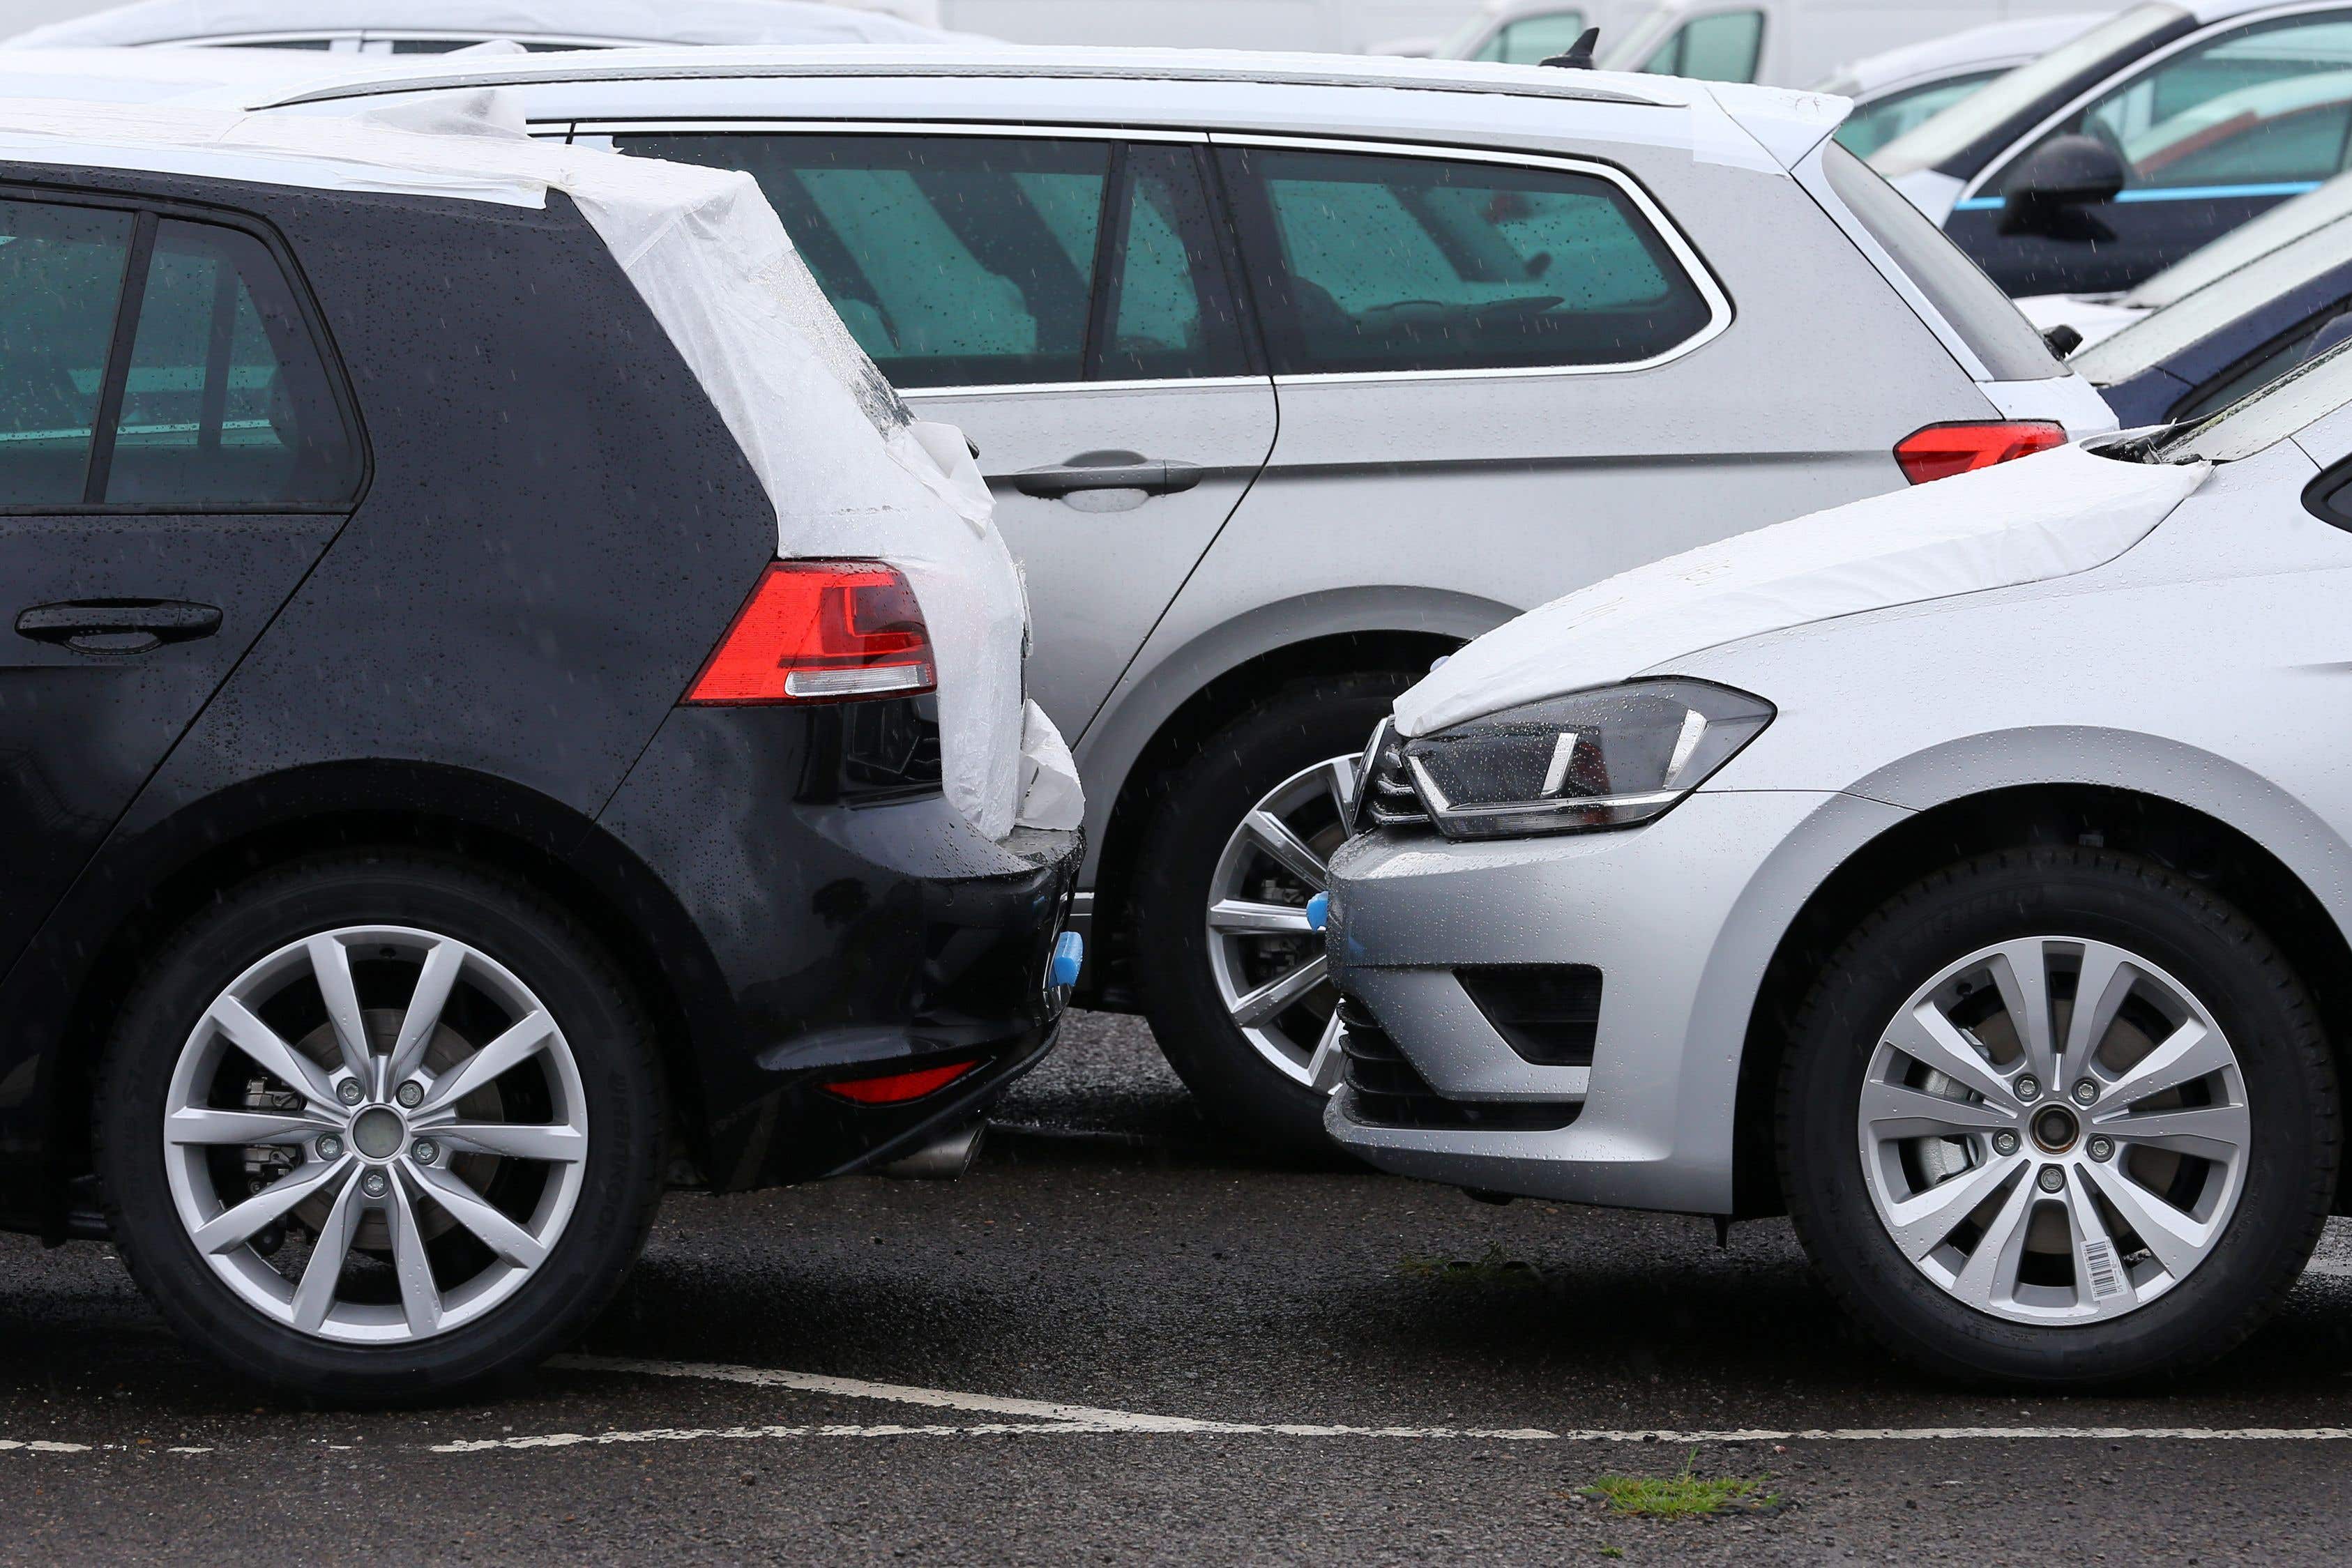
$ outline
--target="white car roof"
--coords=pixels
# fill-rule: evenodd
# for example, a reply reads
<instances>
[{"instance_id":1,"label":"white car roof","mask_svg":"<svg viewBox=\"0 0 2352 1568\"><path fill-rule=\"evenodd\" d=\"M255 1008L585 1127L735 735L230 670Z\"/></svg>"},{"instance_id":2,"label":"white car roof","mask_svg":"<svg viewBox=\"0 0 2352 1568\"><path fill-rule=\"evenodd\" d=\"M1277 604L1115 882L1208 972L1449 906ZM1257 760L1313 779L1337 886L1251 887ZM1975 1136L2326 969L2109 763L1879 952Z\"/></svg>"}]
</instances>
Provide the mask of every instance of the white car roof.
<instances>
[{"instance_id":1,"label":"white car roof","mask_svg":"<svg viewBox=\"0 0 2352 1568\"><path fill-rule=\"evenodd\" d=\"M0 51L0 99L58 99L121 103L156 102L235 89L246 97L292 90L303 83L349 75L352 59L317 52L268 49L133 49L94 47Z\"/></svg>"},{"instance_id":2,"label":"white car roof","mask_svg":"<svg viewBox=\"0 0 2352 1568\"><path fill-rule=\"evenodd\" d=\"M1822 84L1823 89L1864 98L1914 80L1962 74L1971 70L2023 63L2088 31L2113 12L2089 11L1996 22L1885 51L1843 66Z\"/></svg>"},{"instance_id":3,"label":"white car roof","mask_svg":"<svg viewBox=\"0 0 2352 1568\"><path fill-rule=\"evenodd\" d=\"M1686 148L1702 160L1786 169L1832 132L1848 110L1844 99L1812 93L1640 75L1398 57L1172 49L1002 47L987 50L875 48L738 48L650 49L535 57L438 57L362 70L334 81L246 102L252 109L315 106L406 93L485 87L795 78L1003 80L1027 97L1057 83L1114 84L1122 118L1138 124L1206 121L1212 101L1226 118L1244 117L1258 95L1293 88L1382 89L1444 95L1415 109L1423 119L1435 101L1468 130L1522 131L1545 129L1544 103L1570 102L1632 115L1625 129L1648 144ZM1368 133L1394 123L1393 102L1366 94L1360 120Z\"/></svg>"},{"instance_id":4,"label":"white car roof","mask_svg":"<svg viewBox=\"0 0 2352 1568\"><path fill-rule=\"evenodd\" d=\"M133 4L39 27L5 41L5 47L27 48L151 45L261 35L322 35L369 32L524 37L590 38L650 44L926 43L957 36L871 11L814 0L139 0Z\"/></svg>"}]
</instances>

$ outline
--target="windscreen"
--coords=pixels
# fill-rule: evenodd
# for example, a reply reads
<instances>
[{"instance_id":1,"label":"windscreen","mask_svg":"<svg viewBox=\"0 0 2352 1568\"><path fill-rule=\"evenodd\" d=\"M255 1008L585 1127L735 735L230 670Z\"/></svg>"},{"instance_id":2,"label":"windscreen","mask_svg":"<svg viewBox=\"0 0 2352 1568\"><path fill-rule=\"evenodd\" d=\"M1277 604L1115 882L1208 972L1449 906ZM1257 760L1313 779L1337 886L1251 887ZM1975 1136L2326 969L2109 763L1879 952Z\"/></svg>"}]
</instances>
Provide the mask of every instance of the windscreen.
<instances>
[{"instance_id":1,"label":"windscreen","mask_svg":"<svg viewBox=\"0 0 2352 1568\"><path fill-rule=\"evenodd\" d=\"M1823 150L1823 166L1835 194L1983 363L1990 377L1997 381L2046 380L2066 373L2034 329L1976 264L1908 201L1844 147L1832 143Z\"/></svg>"},{"instance_id":2,"label":"windscreen","mask_svg":"<svg viewBox=\"0 0 2352 1568\"><path fill-rule=\"evenodd\" d=\"M2352 342L2312 361L2215 415L2164 435L2150 448L2144 448L2144 460L2167 463L2202 458L2219 463L2252 457L2352 402Z\"/></svg>"},{"instance_id":3,"label":"windscreen","mask_svg":"<svg viewBox=\"0 0 2352 1568\"><path fill-rule=\"evenodd\" d=\"M2073 368L2098 386L2113 386L2130 379L2266 304L2306 285L2323 274L2352 259L2352 232L2339 222L2258 258L2161 309L2158 309L2075 357Z\"/></svg>"},{"instance_id":4,"label":"windscreen","mask_svg":"<svg viewBox=\"0 0 2352 1568\"><path fill-rule=\"evenodd\" d=\"M2352 214L2352 175L2340 175L2309 193L2275 207L2149 278L2125 296L2122 305L2158 310L2291 243Z\"/></svg>"},{"instance_id":5,"label":"windscreen","mask_svg":"<svg viewBox=\"0 0 2352 1568\"><path fill-rule=\"evenodd\" d=\"M1940 165L1993 131L2109 58L2135 58L2149 37L2189 22L2189 14L2178 5L2157 1L2125 12L2035 61L2013 70L1885 146L1871 158L1872 166L1889 178Z\"/></svg>"}]
</instances>

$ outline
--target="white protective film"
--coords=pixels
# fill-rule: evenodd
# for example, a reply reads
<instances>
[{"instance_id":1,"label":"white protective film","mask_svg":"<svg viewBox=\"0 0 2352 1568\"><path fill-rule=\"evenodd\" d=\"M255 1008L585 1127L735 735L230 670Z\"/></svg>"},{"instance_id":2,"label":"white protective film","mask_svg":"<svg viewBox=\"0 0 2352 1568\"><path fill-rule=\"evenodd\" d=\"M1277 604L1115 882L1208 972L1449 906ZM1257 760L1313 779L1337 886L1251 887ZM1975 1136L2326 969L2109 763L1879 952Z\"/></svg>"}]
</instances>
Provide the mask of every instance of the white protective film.
<instances>
[{"instance_id":1,"label":"white protective film","mask_svg":"<svg viewBox=\"0 0 2352 1568\"><path fill-rule=\"evenodd\" d=\"M50 25L6 39L5 47L36 48L107 45L138 45L238 36L349 34L367 31L467 37L512 35L686 44L939 44L955 36L888 16L811 0L145 0Z\"/></svg>"},{"instance_id":2,"label":"white protective film","mask_svg":"<svg viewBox=\"0 0 2352 1568\"><path fill-rule=\"evenodd\" d=\"M1000 840L1015 825L1074 827L1077 817L1059 783L1040 792L1041 817L1022 812L1024 778L1047 778L1068 756L1045 716L1025 714L1022 675L1026 610L1019 571L992 521L992 501L958 432L916 422L833 311L751 176L529 140L512 99L488 92L410 99L352 116L285 116L180 107L20 101L0 102L0 161L47 165L135 168L321 189L391 192L541 206L549 189L565 192L604 242L709 393L778 510L780 556L883 559L908 575L935 643L947 797L984 835Z\"/></svg>"},{"instance_id":3,"label":"white protective film","mask_svg":"<svg viewBox=\"0 0 2352 1568\"><path fill-rule=\"evenodd\" d=\"M1734 641L1847 614L2066 576L2105 563L2137 543L2205 480L2210 465L2143 465L2103 457L2071 445L1988 469L1828 509L1635 569L1546 604L1473 642L1398 699L1394 711L1401 732L1416 737L1512 707L1655 672L1679 657Z\"/></svg>"}]
</instances>

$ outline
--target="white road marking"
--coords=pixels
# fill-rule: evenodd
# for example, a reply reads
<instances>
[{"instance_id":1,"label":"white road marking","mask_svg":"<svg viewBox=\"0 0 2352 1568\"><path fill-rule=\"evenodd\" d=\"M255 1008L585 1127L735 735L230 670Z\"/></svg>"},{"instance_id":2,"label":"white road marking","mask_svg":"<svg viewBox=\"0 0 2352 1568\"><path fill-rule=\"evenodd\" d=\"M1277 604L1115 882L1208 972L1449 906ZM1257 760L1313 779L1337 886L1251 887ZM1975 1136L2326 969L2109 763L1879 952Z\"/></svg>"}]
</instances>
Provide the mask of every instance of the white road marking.
<instances>
[{"instance_id":1,"label":"white road marking","mask_svg":"<svg viewBox=\"0 0 2352 1568\"><path fill-rule=\"evenodd\" d=\"M90 1445L47 1440L26 1440L0 1439L0 1451L23 1451L50 1453L83 1453L91 1451Z\"/></svg>"},{"instance_id":2,"label":"white road marking","mask_svg":"<svg viewBox=\"0 0 2352 1568\"><path fill-rule=\"evenodd\" d=\"M1808 1441L1864 1442L2016 1440L2329 1441L2352 1439L2352 1427L1964 1427L1710 1429L1487 1428L1222 1422L934 1389L750 1366L569 1355L550 1364L570 1370L719 1382L1033 1418L1027 1422L954 1426L815 1426L647 1430L480 1440L437 1446L436 1453L721 1438L859 1437L1140 1434L1478 1440L1615 1444L1709 1444Z\"/></svg>"}]
</instances>

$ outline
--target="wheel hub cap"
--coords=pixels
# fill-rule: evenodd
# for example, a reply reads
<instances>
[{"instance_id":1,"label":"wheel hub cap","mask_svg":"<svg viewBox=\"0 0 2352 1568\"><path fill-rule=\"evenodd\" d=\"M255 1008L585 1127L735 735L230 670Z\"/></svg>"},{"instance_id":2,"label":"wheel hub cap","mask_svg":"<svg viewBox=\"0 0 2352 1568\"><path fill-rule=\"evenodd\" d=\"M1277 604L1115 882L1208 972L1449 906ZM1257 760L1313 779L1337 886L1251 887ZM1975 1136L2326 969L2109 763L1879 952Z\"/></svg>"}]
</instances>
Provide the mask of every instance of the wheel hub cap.
<instances>
[{"instance_id":1,"label":"wheel hub cap","mask_svg":"<svg viewBox=\"0 0 2352 1568\"><path fill-rule=\"evenodd\" d=\"M351 1139L364 1157L376 1161L388 1160L399 1152L404 1141L405 1128L401 1117L388 1108L378 1106L362 1111L352 1123Z\"/></svg>"},{"instance_id":2,"label":"wheel hub cap","mask_svg":"<svg viewBox=\"0 0 2352 1568\"><path fill-rule=\"evenodd\" d=\"M2217 1019L2183 984L2128 950L2094 940L2053 936L2022 938L1969 954L1935 975L1885 1025L1863 1080L1856 1127L1864 1178L1888 1239L1923 1275L1972 1309L2015 1322L2051 1324L2099 1321L2131 1312L2168 1291L2209 1257L2230 1225L2242 1186L2252 1134L2243 1073ZM2046 1098L2052 1085L2071 1085L2070 1102Z\"/></svg>"}]
</instances>

